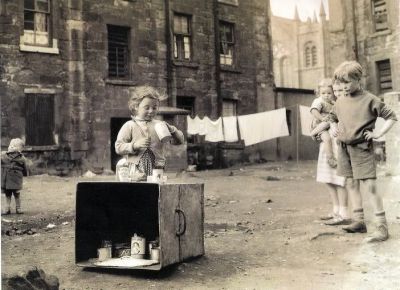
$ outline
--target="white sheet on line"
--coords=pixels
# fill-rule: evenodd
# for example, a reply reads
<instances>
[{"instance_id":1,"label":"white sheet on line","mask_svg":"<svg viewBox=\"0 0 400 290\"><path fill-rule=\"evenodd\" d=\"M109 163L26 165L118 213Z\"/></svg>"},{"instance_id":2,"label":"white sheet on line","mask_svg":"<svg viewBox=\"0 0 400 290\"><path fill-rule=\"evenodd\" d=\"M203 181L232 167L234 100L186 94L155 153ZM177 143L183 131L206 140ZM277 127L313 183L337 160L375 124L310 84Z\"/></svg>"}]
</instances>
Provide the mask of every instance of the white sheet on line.
<instances>
[{"instance_id":1,"label":"white sheet on line","mask_svg":"<svg viewBox=\"0 0 400 290\"><path fill-rule=\"evenodd\" d=\"M300 120L301 126L301 130L302 134L306 136L310 136L311 126L311 124L313 117L310 111L310 107L301 105L299 105Z\"/></svg>"},{"instance_id":2,"label":"white sheet on line","mask_svg":"<svg viewBox=\"0 0 400 290\"><path fill-rule=\"evenodd\" d=\"M251 145L272 139L289 135L286 117L286 108L281 108L281 109L260 113L245 115L238 117L239 127L241 138L244 140L245 146Z\"/></svg>"},{"instance_id":3,"label":"white sheet on line","mask_svg":"<svg viewBox=\"0 0 400 290\"><path fill-rule=\"evenodd\" d=\"M195 118L191 118L188 114L187 119L187 133L190 135L194 135L198 134L198 129L196 121L197 115Z\"/></svg>"},{"instance_id":4,"label":"white sheet on line","mask_svg":"<svg viewBox=\"0 0 400 290\"><path fill-rule=\"evenodd\" d=\"M213 120L209 119L205 121L206 125L206 130L207 132L205 136L205 140L211 142L219 142L224 140L223 129L222 124L222 120L223 119L219 118L215 121L211 121Z\"/></svg>"},{"instance_id":5,"label":"white sheet on line","mask_svg":"<svg viewBox=\"0 0 400 290\"><path fill-rule=\"evenodd\" d=\"M240 139L238 139L237 122L237 117L235 116L231 116L229 117L224 117L222 118L223 122L223 126L224 140L226 142L236 142Z\"/></svg>"}]
</instances>

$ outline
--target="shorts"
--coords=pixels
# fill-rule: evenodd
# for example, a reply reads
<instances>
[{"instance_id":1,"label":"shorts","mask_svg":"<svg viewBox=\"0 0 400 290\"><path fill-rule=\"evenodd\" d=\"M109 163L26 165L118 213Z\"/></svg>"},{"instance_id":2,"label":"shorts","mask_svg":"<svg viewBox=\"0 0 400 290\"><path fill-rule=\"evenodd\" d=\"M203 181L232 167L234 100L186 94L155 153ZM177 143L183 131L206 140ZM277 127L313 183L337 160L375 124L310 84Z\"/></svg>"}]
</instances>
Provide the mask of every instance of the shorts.
<instances>
[{"instance_id":1,"label":"shorts","mask_svg":"<svg viewBox=\"0 0 400 290\"><path fill-rule=\"evenodd\" d=\"M373 145L372 141L367 141L362 143L351 145L346 144L339 142L338 148L337 169L337 173L339 176L350 177L356 179L376 179L376 162L374 154Z\"/></svg>"}]
</instances>

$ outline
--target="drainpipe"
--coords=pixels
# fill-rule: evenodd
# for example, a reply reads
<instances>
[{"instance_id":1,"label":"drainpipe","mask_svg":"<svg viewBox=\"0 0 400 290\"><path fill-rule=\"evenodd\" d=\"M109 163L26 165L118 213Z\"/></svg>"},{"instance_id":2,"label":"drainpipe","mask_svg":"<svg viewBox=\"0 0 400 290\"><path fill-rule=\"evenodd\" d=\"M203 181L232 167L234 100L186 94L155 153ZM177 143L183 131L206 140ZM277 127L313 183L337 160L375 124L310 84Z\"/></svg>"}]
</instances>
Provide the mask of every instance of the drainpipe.
<instances>
[{"instance_id":1,"label":"drainpipe","mask_svg":"<svg viewBox=\"0 0 400 290\"><path fill-rule=\"evenodd\" d=\"M215 59L215 87L217 95L217 116L221 116L222 114L222 102L221 89L221 85L220 72L221 74L220 65L220 50L219 21L219 17L218 0L213 0L213 4L214 26L215 47L214 51Z\"/></svg>"},{"instance_id":2,"label":"drainpipe","mask_svg":"<svg viewBox=\"0 0 400 290\"><path fill-rule=\"evenodd\" d=\"M353 49L355 57L355 60L358 61L358 53L357 36L357 29L356 25L357 25L355 9L356 7L354 0L352 0L351 3L352 18L353 34L353 40L354 44Z\"/></svg>"},{"instance_id":3,"label":"drainpipe","mask_svg":"<svg viewBox=\"0 0 400 290\"><path fill-rule=\"evenodd\" d=\"M171 27L170 14L170 0L165 0L165 30L166 52L166 81L167 85L168 105L173 107L174 103L174 102L172 94L172 61L171 40L171 35L170 31Z\"/></svg>"}]
</instances>

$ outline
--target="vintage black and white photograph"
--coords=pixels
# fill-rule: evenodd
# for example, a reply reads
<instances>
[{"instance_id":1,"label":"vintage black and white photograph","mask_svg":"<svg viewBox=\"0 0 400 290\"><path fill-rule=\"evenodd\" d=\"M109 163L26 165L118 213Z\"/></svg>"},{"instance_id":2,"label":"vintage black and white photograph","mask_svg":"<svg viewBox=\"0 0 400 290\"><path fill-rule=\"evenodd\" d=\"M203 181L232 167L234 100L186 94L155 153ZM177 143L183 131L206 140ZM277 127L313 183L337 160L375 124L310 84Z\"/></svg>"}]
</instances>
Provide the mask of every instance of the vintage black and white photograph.
<instances>
[{"instance_id":1,"label":"vintage black and white photograph","mask_svg":"<svg viewBox=\"0 0 400 290\"><path fill-rule=\"evenodd\" d=\"M400 290L400 43L400 0L0 0L1 184L1 290L75 290L144 289L209 290Z\"/></svg>"}]
</instances>

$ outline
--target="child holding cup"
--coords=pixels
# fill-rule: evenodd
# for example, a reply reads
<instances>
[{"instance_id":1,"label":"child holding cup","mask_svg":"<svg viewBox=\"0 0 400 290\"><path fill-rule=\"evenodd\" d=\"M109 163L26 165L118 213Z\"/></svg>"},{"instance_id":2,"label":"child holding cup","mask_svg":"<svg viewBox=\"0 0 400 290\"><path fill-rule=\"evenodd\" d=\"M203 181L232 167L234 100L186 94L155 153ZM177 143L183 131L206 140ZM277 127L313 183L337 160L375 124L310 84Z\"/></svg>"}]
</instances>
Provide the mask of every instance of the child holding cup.
<instances>
[{"instance_id":1,"label":"child holding cup","mask_svg":"<svg viewBox=\"0 0 400 290\"><path fill-rule=\"evenodd\" d=\"M171 140L172 144L178 145L184 143L184 134L174 126L162 121L154 119L158 111L160 101L166 98L151 86L139 86L130 91L130 98L128 105L132 115L132 119L125 123L121 128L118 134L115 144L116 153L125 156L125 161L117 164L117 178L119 167L129 167L129 179L132 181L142 181L153 175L153 169L165 169L164 144Z\"/></svg>"}]
</instances>

